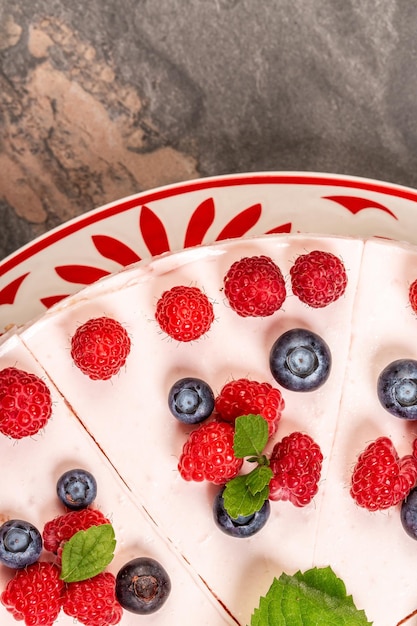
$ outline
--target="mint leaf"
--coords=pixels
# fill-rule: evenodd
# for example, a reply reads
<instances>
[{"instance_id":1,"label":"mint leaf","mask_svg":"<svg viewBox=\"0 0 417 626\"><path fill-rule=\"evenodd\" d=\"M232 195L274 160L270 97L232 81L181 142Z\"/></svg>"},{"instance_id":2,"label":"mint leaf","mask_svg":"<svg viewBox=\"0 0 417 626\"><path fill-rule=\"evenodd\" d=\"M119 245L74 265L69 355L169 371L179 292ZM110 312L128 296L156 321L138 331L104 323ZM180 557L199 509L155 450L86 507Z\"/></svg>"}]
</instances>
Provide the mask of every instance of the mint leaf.
<instances>
[{"instance_id":1,"label":"mint leaf","mask_svg":"<svg viewBox=\"0 0 417 626\"><path fill-rule=\"evenodd\" d=\"M264 491L265 487L269 486L270 481L273 476L273 471L269 467L263 466L259 466L251 471L246 477L246 485L250 492L254 496L259 493Z\"/></svg>"},{"instance_id":2,"label":"mint leaf","mask_svg":"<svg viewBox=\"0 0 417 626\"><path fill-rule=\"evenodd\" d=\"M236 477L228 482L223 493L223 498L225 509L232 518L236 518L240 516L247 516L251 515L262 508L262 506L269 495L269 487L268 485L262 490L255 494L251 492L247 485L247 479L250 474ZM255 468L254 473L259 468Z\"/></svg>"},{"instance_id":3,"label":"mint leaf","mask_svg":"<svg viewBox=\"0 0 417 626\"><path fill-rule=\"evenodd\" d=\"M260 456L268 440L268 425L265 419L260 415L249 414L238 417L235 421L234 448L234 453L237 458L243 458L247 456Z\"/></svg>"},{"instance_id":4,"label":"mint leaf","mask_svg":"<svg viewBox=\"0 0 417 626\"><path fill-rule=\"evenodd\" d=\"M92 577L102 572L111 561L113 557L116 543L113 527L109 523L97 526L93 526L86 530L79 531L75 534L65 543L62 554L61 579L67 582L74 582L84 580Z\"/></svg>"},{"instance_id":5,"label":"mint leaf","mask_svg":"<svg viewBox=\"0 0 417 626\"><path fill-rule=\"evenodd\" d=\"M346 595L346 589L342 580L338 578L330 567L325 568L314 568L303 573L299 571L293 577L283 573L279 579L274 578L273 582L265 597L260 598L259 607L254 610L251 620L251 626L371 626L363 611L356 608L351 595Z\"/></svg>"}]
</instances>

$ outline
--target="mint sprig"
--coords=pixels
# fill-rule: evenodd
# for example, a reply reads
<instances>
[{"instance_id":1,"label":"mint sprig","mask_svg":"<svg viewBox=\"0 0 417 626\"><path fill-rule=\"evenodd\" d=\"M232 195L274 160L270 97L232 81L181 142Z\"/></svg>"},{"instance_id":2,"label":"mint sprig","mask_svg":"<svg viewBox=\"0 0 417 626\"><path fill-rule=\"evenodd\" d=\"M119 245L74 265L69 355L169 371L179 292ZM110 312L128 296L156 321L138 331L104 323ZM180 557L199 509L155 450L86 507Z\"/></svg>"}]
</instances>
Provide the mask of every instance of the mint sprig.
<instances>
[{"instance_id":1,"label":"mint sprig","mask_svg":"<svg viewBox=\"0 0 417 626\"><path fill-rule=\"evenodd\" d=\"M238 476L228 482L223 493L223 500L225 508L229 515L235 519L241 516L249 516L260 510L269 496L269 483L273 475L272 471L269 467L269 461L266 456L262 454L268 440L268 425L266 421L261 415L249 414L237 418L235 422L234 453L237 458L244 458L257 465L250 473Z\"/></svg>"},{"instance_id":2,"label":"mint sprig","mask_svg":"<svg viewBox=\"0 0 417 626\"><path fill-rule=\"evenodd\" d=\"M93 526L85 530L77 531L65 544L62 552L61 567L61 579L67 582L75 582L88 579L102 572L111 561L114 555L114 550L116 545L115 534L111 524L104 524L97 526Z\"/></svg>"},{"instance_id":3,"label":"mint sprig","mask_svg":"<svg viewBox=\"0 0 417 626\"><path fill-rule=\"evenodd\" d=\"M309 569L303 573L299 571L291 577L284 573L278 578L274 578L272 585L265 596L260 599L259 607L254 610L251 619L251 626L311 626L315 625L338 626L371 626L363 610L357 610L351 595L347 595L345 584L336 575L331 567Z\"/></svg>"}]
</instances>

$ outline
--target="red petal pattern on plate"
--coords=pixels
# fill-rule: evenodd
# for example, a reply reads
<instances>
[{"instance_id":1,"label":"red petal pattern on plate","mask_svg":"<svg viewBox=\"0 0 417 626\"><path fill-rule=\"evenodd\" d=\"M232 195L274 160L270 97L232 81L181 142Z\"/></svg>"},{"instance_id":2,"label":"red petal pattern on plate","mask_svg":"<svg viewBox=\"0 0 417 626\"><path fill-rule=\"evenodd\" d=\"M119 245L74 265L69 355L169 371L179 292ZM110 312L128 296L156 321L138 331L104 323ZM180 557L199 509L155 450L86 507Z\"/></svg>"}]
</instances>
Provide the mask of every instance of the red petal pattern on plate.
<instances>
[{"instance_id":1,"label":"red petal pattern on plate","mask_svg":"<svg viewBox=\"0 0 417 626\"><path fill-rule=\"evenodd\" d=\"M240 237L246 234L248 230L254 226L260 218L262 210L261 204L258 203L246 209L241 212L228 222L217 237L216 241L232 238Z\"/></svg>"},{"instance_id":2,"label":"red petal pattern on plate","mask_svg":"<svg viewBox=\"0 0 417 626\"><path fill-rule=\"evenodd\" d=\"M96 248L101 255L122 265L127 266L133 263L140 261L141 259L135 251L119 240L109 236L103 235L93 235L92 240Z\"/></svg>"},{"instance_id":3,"label":"red petal pattern on plate","mask_svg":"<svg viewBox=\"0 0 417 626\"><path fill-rule=\"evenodd\" d=\"M162 221L151 209L144 205L141 210L139 221L139 225L141 233L151 255L154 256L170 250L166 231Z\"/></svg>"},{"instance_id":4,"label":"red petal pattern on plate","mask_svg":"<svg viewBox=\"0 0 417 626\"><path fill-rule=\"evenodd\" d=\"M391 216L395 219L398 220L397 216L389 209L383 205L373 200L368 199L360 197L350 196L324 196L323 199L327 199L338 203L348 210L353 214L358 214L361 210L370 209L378 209L385 212Z\"/></svg>"},{"instance_id":5,"label":"red petal pattern on plate","mask_svg":"<svg viewBox=\"0 0 417 626\"><path fill-rule=\"evenodd\" d=\"M70 295L71 294L64 294L62 295L58 295L41 298L40 297L40 302L47 308L49 308L55 304L61 301Z\"/></svg>"},{"instance_id":6,"label":"red petal pattern on plate","mask_svg":"<svg viewBox=\"0 0 417 626\"><path fill-rule=\"evenodd\" d=\"M13 304L16 297L17 292L25 278L31 273L27 272L14 280L3 288L0 292L0 305L7 304Z\"/></svg>"},{"instance_id":7,"label":"red petal pattern on plate","mask_svg":"<svg viewBox=\"0 0 417 626\"><path fill-rule=\"evenodd\" d=\"M184 242L184 248L201 244L209 228L214 221L215 213L215 207L213 198L208 198L201 203L195 210L189 221L186 232Z\"/></svg>"},{"instance_id":8,"label":"red petal pattern on plate","mask_svg":"<svg viewBox=\"0 0 417 626\"><path fill-rule=\"evenodd\" d=\"M60 277L68 282L86 285L92 284L101 278L110 274L110 272L99 268L82 265L66 265L64 266L59 266L55 267L55 271Z\"/></svg>"},{"instance_id":9,"label":"red petal pattern on plate","mask_svg":"<svg viewBox=\"0 0 417 626\"><path fill-rule=\"evenodd\" d=\"M272 229L267 231L265 234L284 233L289 233L291 232L292 224L290 221L289 223L285 223Z\"/></svg>"}]
</instances>

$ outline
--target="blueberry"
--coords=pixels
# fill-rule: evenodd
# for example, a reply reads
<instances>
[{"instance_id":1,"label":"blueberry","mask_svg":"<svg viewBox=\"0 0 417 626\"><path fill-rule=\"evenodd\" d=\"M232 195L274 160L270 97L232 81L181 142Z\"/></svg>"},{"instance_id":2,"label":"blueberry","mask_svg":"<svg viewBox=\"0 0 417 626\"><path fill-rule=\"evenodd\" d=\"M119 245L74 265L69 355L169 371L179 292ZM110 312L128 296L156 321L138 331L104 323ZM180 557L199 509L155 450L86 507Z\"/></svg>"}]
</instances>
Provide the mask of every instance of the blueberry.
<instances>
[{"instance_id":1,"label":"blueberry","mask_svg":"<svg viewBox=\"0 0 417 626\"><path fill-rule=\"evenodd\" d=\"M224 506L223 494L225 487L222 487L214 499L213 508L213 514L216 525L225 533L233 537L244 538L252 536L264 527L270 515L270 501L266 500L261 509L252 515L246 516L240 516L237 518L231 518Z\"/></svg>"},{"instance_id":2,"label":"blueberry","mask_svg":"<svg viewBox=\"0 0 417 626\"><path fill-rule=\"evenodd\" d=\"M403 502L401 506L401 521L404 529L410 537L417 540L417 487L414 487L410 492L407 497Z\"/></svg>"},{"instance_id":3,"label":"blueberry","mask_svg":"<svg viewBox=\"0 0 417 626\"><path fill-rule=\"evenodd\" d=\"M57 483L57 492L58 496L65 506L72 510L79 510L88 507L94 501L97 494L97 484L93 475L89 472L83 469L73 469L64 473L59 479Z\"/></svg>"},{"instance_id":4,"label":"blueberry","mask_svg":"<svg viewBox=\"0 0 417 626\"><path fill-rule=\"evenodd\" d=\"M36 562L40 555L43 544L41 535L37 528L30 523L23 520L15 519L5 522L0 528L0 562L9 567L15 569L21 569Z\"/></svg>"},{"instance_id":5,"label":"blueberry","mask_svg":"<svg viewBox=\"0 0 417 626\"><path fill-rule=\"evenodd\" d=\"M294 391L313 391L325 383L330 373L331 365L331 352L326 342L318 335L308 330L296 328L288 331L283 334L275 341L270 352L270 368L273 376L278 383L287 389Z\"/></svg>"},{"instance_id":6,"label":"blueberry","mask_svg":"<svg viewBox=\"0 0 417 626\"><path fill-rule=\"evenodd\" d=\"M214 407L214 395L212 390L206 382L198 378L185 377L179 380L171 387L168 397L168 405L173 415L182 422L188 424L195 424L204 420L212 414Z\"/></svg>"},{"instance_id":7,"label":"blueberry","mask_svg":"<svg viewBox=\"0 0 417 626\"><path fill-rule=\"evenodd\" d=\"M383 407L394 416L409 420L417 420L417 361L410 359L399 359L386 366L379 376L377 383L377 391L378 397Z\"/></svg>"},{"instance_id":8,"label":"blueberry","mask_svg":"<svg viewBox=\"0 0 417 626\"><path fill-rule=\"evenodd\" d=\"M130 561L123 566L118 573L116 579L116 595L119 602L124 609L137 614L149 614L158 610L165 602L170 594L171 586L170 579L167 573L160 563L151 558L143 557L139 557Z\"/></svg>"}]
</instances>

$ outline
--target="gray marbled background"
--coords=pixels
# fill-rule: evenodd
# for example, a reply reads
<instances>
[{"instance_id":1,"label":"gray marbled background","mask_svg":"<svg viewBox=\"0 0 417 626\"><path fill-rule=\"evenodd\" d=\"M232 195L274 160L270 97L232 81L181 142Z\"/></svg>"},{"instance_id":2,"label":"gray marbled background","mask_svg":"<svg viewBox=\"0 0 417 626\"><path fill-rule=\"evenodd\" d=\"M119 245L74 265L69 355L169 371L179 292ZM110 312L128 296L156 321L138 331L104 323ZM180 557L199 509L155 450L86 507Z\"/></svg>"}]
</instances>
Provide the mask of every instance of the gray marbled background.
<instances>
[{"instance_id":1,"label":"gray marbled background","mask_svg":"<svg viewBox=\"0 0 417 626\"><path fill-rule=\"evenodd\" d=\"M306 170L360 175L417 187L417 4L403 0L114 0L24 0L20 1L0 0L0 257L69 218L123 196L169 182L222 173L264 170Z\"/></svg>"}]
</instances>

